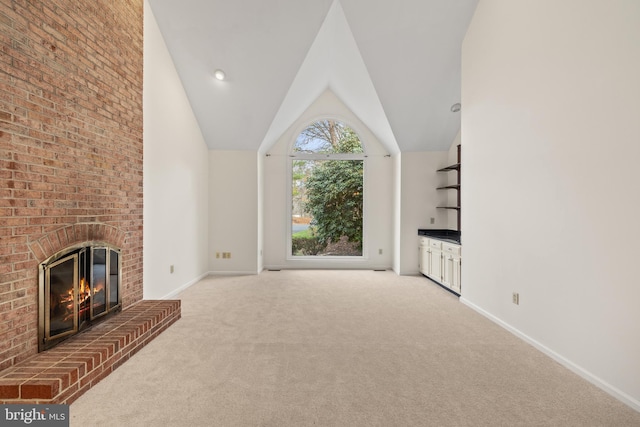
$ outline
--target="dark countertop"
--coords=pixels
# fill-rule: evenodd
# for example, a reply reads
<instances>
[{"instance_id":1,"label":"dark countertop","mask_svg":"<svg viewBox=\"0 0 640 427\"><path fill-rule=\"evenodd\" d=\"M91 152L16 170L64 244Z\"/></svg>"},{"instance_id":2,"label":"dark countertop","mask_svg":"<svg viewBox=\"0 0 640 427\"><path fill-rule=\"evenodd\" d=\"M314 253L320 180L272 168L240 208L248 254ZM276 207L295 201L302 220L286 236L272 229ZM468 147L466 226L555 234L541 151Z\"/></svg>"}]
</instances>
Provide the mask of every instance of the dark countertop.
<instances>
[{"instance_id":1,"label":"dark countertop","mask_svg":"<svg viewBox=\"0 0 640 427\"><path fill-rule=\"evenodd\" d=\"M418 235L423 236L435 238L441 240L446 241L457 244L461 244L461 235L460 231L456 230L442 229L418 229Z\"/></svg>"}]
</instances>

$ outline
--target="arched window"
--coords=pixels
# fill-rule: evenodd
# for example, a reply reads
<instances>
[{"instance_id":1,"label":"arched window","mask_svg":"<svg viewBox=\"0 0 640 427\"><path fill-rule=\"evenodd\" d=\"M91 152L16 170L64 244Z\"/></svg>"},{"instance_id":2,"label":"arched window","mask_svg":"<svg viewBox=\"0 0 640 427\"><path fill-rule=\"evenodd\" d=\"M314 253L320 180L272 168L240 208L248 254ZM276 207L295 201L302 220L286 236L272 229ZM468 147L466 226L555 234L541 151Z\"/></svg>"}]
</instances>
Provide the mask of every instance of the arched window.
<instances>
[{"instance_id":1,"label":"arched window","mask_svg":"<svg viewBox=\"0 0 640 427\"><path fill-rule=\"evenodd\" d=\"M362 153L364 152L361 141L356 133L353 129L341 122L334 120L319 120L306 127L298 136L293 147L294 154L302 153L311 154L337 154Z\"/></svg>"},{"instance_id":2,"label":"arched window","mask_svg":"<svg viewBox=\"0 0 640 427\"><path fill-rule=\"evenodd\" d=\"M351 127L337 120L325 119L316 121L307 126L297 137L292 149L291 175L292 179L291 206L291 225L290 256L295 257L361 257L363 253L363 206L365 153L359 137Z\"/></svg>"}]
</instances>

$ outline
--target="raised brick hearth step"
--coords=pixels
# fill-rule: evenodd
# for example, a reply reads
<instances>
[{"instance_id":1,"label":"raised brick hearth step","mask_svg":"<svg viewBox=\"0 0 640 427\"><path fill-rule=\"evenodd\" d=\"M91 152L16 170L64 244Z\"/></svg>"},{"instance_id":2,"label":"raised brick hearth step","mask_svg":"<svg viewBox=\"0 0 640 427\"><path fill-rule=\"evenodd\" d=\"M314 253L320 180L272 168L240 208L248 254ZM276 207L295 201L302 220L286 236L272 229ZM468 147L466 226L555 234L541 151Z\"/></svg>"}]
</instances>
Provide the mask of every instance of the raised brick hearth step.
<instances>
[{"instance_id":1,"label":"raised brick hearth step","mask_svg":"<svg viewBox=\"0 0 640 427\"><path fill-rule=\"evenodd\" d=\"M0 373L0 403L70 403L77 398L127 360L134 354L181 317L181 305L179 300L143 300L109 319L45 352L40 353Z\"/></svg>"}]
</instances>

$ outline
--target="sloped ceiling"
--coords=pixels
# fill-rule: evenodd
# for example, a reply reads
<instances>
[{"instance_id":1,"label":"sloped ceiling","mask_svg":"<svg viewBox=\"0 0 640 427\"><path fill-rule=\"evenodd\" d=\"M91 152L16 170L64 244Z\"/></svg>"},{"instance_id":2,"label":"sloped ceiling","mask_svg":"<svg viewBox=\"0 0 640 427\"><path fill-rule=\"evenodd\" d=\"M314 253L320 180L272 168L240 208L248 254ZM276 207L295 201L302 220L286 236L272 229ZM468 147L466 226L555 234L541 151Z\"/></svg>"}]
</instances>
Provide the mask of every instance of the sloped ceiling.
<instances>
[{"instance_id":1,"label":"sloped ceiling","mask_svg":"<svg viewBox=\"0 0 640 427\"><path fill-rule=\"evenodd\" d=\"M148 0L182 81L209 149L232 150L267 150L316 98L329 87L370 129L390 152L444 150L449 147L460 127L459 113L450 112L451 105L460 101L460 55L462 40L478 0L246 0L238 1L204 0ZM213 71L219 68L225 71L227 79L219 82L213 78Z\"/></svg>"}]
</instances>

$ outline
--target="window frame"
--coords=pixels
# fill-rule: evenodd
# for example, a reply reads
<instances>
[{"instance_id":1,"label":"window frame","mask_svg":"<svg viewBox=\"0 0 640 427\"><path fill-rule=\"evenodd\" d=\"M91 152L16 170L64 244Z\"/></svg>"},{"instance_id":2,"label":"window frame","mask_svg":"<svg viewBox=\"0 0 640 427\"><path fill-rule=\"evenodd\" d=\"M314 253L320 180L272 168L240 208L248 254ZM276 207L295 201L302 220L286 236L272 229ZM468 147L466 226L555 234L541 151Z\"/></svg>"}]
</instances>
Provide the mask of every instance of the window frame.
<instances>
[{"instance_id":1,"label":"window frame","mask_svg":"<svg viewBox=\"0 0 640 427\"><path fill-rule=\"evenodd\" d=\"M323 261L351 263L369 259L366 242L367 236L367 150L365 142L361 137L362 133L357 128L352 126L349 122L341 118L323 116L307 122L296 132L289 148L289 158L287 164L287 207L286 211L287 215L287 233L286 256L286 261L300 261L316 263L322 263ZM291 219L293 215L293 197L292 193L293 185L293 163L297 160L310 160L314 161L329 160L363 161L363 178L362 236L362 255L356 256L294 256L292 252L292 230ZM294 151L297 138L307 127L316 122L323 120L333 120L351 128L357 135L362 147L362 153L311 153L298 151Z\"/></svg>"}]
</instances>

